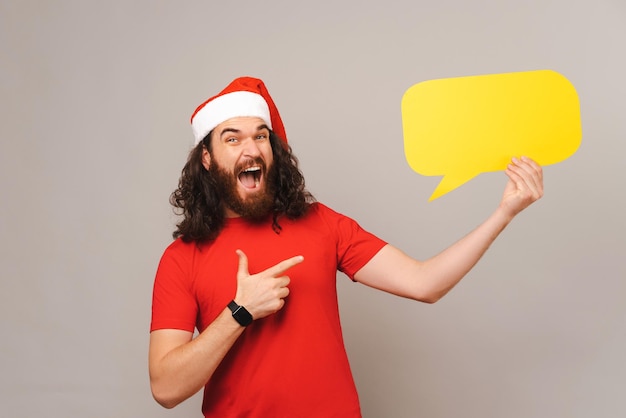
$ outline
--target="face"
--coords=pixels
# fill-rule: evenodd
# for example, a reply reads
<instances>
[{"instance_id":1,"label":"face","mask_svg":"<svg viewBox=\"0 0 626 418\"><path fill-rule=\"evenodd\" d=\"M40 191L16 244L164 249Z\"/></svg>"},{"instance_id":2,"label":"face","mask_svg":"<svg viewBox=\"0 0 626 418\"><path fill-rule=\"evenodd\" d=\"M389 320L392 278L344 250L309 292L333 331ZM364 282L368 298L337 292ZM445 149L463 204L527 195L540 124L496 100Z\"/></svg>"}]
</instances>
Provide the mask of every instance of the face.
<instances>
[{"instance_id":1,"label":"face","mask_svg":"<svg viewBox=\"0 0 626 418\"><path fill-rule=\"evenodd\" d=\"M269 129L262 119L254 117L238 117L229 119L216 127L211 133L211 152L203 150L203 164L218 180L221 188L220 193L224 196L226 216L231 217L241 216L256 219L266 216L272 207L274 194L269 180L272 175L273 161L273 155L269 138Z\"/></svg>"}]
</instances>

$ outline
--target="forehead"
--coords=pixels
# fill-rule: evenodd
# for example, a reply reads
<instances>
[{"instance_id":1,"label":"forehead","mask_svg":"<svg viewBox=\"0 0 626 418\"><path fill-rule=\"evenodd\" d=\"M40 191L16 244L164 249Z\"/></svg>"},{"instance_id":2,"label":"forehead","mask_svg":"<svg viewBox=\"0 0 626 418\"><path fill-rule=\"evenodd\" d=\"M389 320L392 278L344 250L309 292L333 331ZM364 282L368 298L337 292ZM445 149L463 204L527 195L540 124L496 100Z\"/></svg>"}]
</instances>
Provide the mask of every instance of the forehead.
<instances>
[{"instance_id":1,"label":"forehead","mask_svg":"<svg viewBox=\"0 0 626 418\"><path fill-rule=\"evenodd\" d=\"M264 129L268 129L267 123L262 119L258 117L235 117L226 120L215 127L213 131L218 135L220 135L226 131L235 131L248 132L253 131L255 132Z\"/></svg>"}]
</instances>

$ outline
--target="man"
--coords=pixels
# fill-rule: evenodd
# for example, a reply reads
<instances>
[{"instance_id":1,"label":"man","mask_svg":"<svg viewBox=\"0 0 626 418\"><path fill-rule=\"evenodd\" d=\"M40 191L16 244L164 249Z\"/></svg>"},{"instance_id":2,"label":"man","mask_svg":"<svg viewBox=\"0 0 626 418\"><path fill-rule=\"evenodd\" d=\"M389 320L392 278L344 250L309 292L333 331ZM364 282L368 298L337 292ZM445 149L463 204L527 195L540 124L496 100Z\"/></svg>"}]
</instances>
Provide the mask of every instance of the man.
<instances>
[{"instance_id":1,"label":"man","mask_svg":"<svg viewBox=\"0 0 626 418\"><path fill-rule=\"evenodd\" d=\"M261 80L245 77L234 80L227 88L198 107L191 120L196 142L170 201L184 215L173 236L177 239L164 252L155 278L149 358L151 386L155 399L166 408L174 407L204 387L203 413L205 417L361 417L359 402L345 352L338 313L335 278L338 269L357 282L404 297L432 304L446 294L475 264L514 216L543 195L542 169L528 158L513 159L506 172L509 180L499 207L483 224L443 252L426 261L417 261L359 227L356 222L319 203L306 191L296 158L292 155L278 110Z\"/></svg>"}]
</instances>

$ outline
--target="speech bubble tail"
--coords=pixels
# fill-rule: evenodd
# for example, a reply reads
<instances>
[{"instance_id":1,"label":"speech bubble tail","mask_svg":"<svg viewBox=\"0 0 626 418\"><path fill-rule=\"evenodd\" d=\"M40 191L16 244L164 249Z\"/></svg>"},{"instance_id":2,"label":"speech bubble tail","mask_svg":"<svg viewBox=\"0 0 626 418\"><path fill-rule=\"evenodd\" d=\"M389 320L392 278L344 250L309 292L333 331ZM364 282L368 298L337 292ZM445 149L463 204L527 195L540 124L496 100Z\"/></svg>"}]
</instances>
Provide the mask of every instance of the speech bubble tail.
<instances>
[{"instance_id":1,"label":"speech bubble tail","mask_svg":"<svg viewBox=\"0 0 626 418\"><path fill-rule=\"evenodd\" d=\"M434 200L459 187L470 180L475 177L475 175L467 176L461 176L445 175L439 183L429 199L429 202Z\"/></svg>"}]
</instances>

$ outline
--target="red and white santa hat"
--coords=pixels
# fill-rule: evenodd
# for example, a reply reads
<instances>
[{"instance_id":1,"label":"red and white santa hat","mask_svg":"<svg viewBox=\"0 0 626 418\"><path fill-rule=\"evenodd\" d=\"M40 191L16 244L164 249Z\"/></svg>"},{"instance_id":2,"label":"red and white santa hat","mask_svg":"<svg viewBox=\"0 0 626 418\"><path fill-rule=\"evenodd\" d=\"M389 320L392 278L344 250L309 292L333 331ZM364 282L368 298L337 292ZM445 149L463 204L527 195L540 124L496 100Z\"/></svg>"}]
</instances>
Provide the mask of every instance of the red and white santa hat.
<instances>
[{"instance_id":1,"label":"red and white santa hat","mask_svg":"<svg viewBox=\"0 0 626 418\"><path fill-rule=\"evenodd\" d=\"M196 145L204 139L208 133L221 123L233 117L258 117L264 120L267 125L278 137L287 142L285 130L278 111L262 80L250 77L241 77L234 80L223 90L218 94L210 98L200 105L193 113L191 117L191 123Z\"/></svg>"}]
</instances>

